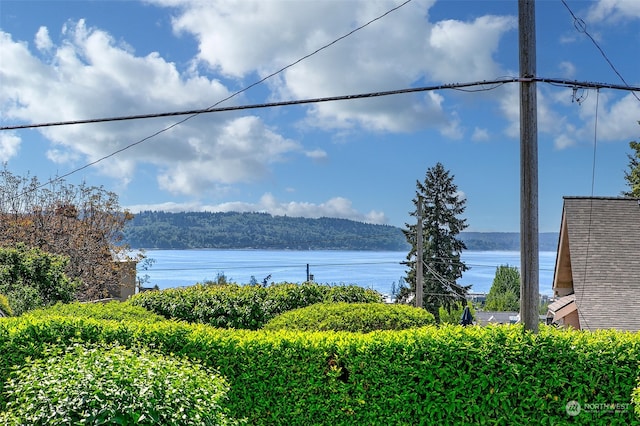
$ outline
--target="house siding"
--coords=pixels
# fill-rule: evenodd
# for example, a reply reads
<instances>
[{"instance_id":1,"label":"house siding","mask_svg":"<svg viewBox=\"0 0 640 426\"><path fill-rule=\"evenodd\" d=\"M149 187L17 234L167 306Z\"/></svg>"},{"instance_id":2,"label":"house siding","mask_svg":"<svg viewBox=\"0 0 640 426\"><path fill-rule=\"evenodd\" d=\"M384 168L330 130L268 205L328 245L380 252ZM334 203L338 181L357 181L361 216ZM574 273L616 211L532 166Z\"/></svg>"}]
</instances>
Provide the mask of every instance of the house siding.
<instances>
[{"instance_id":1,"label":"house siding","mask_svg":"<svg viewBox=\"0 0 640 426\"><path fill-rule=\"evenodd\" d=\"M582 329L592 329L611 328L636 331L640 330L640 250L640 205L637 199L611 198L593 198L565 197L564 210L564 225L568 234L573 289L575 293L580 325Z\"/></svg>"}]
</instances>

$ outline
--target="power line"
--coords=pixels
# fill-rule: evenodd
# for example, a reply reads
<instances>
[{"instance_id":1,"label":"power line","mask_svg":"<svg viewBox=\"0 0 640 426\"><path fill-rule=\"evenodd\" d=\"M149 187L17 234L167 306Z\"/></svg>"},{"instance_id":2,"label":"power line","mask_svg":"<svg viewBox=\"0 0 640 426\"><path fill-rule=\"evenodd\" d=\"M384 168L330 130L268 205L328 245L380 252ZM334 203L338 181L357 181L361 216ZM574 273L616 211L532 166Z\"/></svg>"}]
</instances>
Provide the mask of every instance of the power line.
<instances>
[{"instance_id":1,"label":"power line","mask_svg":"<svg viewBox=\"0 0 640 426\"><path fill-rule=\"evenodd\" d=\"M586 82L563 79L536 77L526 78L508 77L489 81L485 80L461 83L454 83L365 93L274 102L224 107L211 107L200 109L133 115L66 121L4 126L0 130L12 130L98 123L136 120L187 115L194 116L209 113L216 113L289 106L362 99L413 93L443 90L460 90L470 92L474 92L494 90L507 83L518 83L523 81L547 83L552 85L573 88L607 89L640 92L640 87L628 86L597 82ZM136 145L186 121L184 120L115 152L117 153ZM476 90L462 90L467 88L490 85L490 87Z\"/></svg>"},{"instance_id":2,"label":"power line","mask_svg":"<svg viewBox=\"0 0 640 426\"><path fill-rule=\"evenodd\" d=\"M213 109L222 103L258 85L291 67L348 37L375 22L381 19L411 2L413 0L407 0L397 6L372 19L310 53L287 65L257 81L235 92L229 96L215 103L206 109L171 115L188 115L187 117L164 128L152 134L113 152L98 159L48 181L35 188L36 189L46 186L94 165L126 150L142 143L179 125L205 112L213 112ZM21 128L45 127L41 125L39 126L15 127L6 127L0 128L0 130L9 130ZM91 122L115 121L119 121L114 119L106 120L95 120ZM81 123L72 123L76 125Z\"/></svg>"},{"instance_id":3,"label":"power line","mask_svg":"<svg viewBox=\"0 0 640 426\"><path fill-rule=\"evenodd\" d=\"M476 91L494 90L504 84L510 83L531 82L539 82L572 88L603 88L628 91L640 91L640 87L618 85L606 83L573 81L562 79L531 77L521 78L512 77L488 81L479 81L464 83L455 83L385 91L328 97L276 102L226 107L214 107L223 101L221 101L208 108L196 110L170 112L153 114L137 115L59 122L32 124L0 127L0 131L46 127L120 121L187 115L187 117L152 134L91 162L79 167L39 185L36 189L46 186L92 166L144 142L179 125L200 114L266 108L338 101L361 99L449 89L454 90L460 90L471 87L491 85L491 87L482 89Z\"/></svg>"},{"instance_id":4,"label":"power line","mask_svg":"<svg viewBox=\"0 0 640 426\"><path fill-rule=\"evenodd\" d=\"M0 127L0 130L12 130L73 125L135 120L186 115L194 116L207 113L215 113L246 110L309 104L361 99L395 95L438 90L455 89L491 84L498 85L489 90L494 89L500 85L510 82L518 82L517 77L508 79L491 81L479 81L467 83L458 83L383 91L346 95L264 103L224 107L210 107L202 109L135 115L67 121L32 124L17 125ZM145 139L145 140L160 133L159 132ZM181 124L183 121L173 125Z\"/></svg>"},{"instance_id":5,"label":"power line","mask_svg":"<svg viewBox=\"0 0 640 426\"><path fill-rule=\"evenodd\" d=\"M624 78L616 68L607 55L597 42L586 29L586 23L582 19L577 17L571 9L565 0L561 0L566 9L568 10L574 20L574 26L578 32L583 33L587 36L598 50L614 72L627 87L630 87ZM632 93L637 100L640 101L640 99L633 91Z\"/></svg>"}]
</instances>

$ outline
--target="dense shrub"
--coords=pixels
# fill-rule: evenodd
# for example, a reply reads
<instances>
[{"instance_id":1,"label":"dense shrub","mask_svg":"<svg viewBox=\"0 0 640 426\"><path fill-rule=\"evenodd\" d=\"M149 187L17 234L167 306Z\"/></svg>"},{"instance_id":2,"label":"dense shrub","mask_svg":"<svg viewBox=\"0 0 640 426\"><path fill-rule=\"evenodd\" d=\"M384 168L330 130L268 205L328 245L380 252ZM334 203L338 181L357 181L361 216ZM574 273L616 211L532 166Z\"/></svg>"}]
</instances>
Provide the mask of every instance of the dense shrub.
<instances>
[{"instance_id":1,"label":"dense shrub","mask_svg":"<svg viewBox=\"0 0 640 426\"><path fill-rule=\"evenodd\" d=\"M459 302L455 302L448 311L445 307L439 307L440 324L454 324L452 325L460 324L464 310L465 305ZM476 317L476 312L474 307L470 303L469 305L470 311L474 320Z\"/></svg>"},{"instance_id":2,"label":"dense shrub","mask_svg":"<svg viewBox=\"0 0 640 426\"><path fill-rule=\"evenodd\" d=\"M56 315L110 320L121 321L143 321L149 323L166 320L165 318L157 314L151 312L139 306L134 306L127 302L111 301L106 303L85 303L75 302L66 304L58 303L50 307L36 310L29 312L29 315L39 316L46 315Z\"/></svg>"},{"instance_id":3,"label":"dense shrub","mask_svg":"<svg viewBox=\"0 0 640 426\"><path fill-rule=\"evenodd\" d=\"M634 409L637 418L640 419L640 379L638 382L638 387L634 389L633 393L632 394L632 401L635 408Z\"/></svg>"},{"instance_id":4,"label":"dense shrub","mask_svg":"<svg viewBox=\"0 0 640 426\"><path fill-rule=\"evenodd\" d=\"M6 411L0 413L0 420L4 425L86 424L157 425L220 425L237 424L230 420L222 408L221 403L228 389L226 382L198 363L184 359L152 353L142 349L133 350L116 346L112 347L85 347L77 345L64 353L54 350L44 358L35 360L14 370L5 387Z\"/></svg>"},{"instance_id":5,"label":"dense shrub","mask_svg":"<svg viewBox=\"0 0 640 426\"><path fill-rule=\"evenodd\" d=\"M165 354L187 355L218 371L230 384L226 405L232 418L247 418L250 425L400 425L419 424L556 425L571 424L594 425L640 425L631 405L631 395L637 383L640 348L640 334L611 331L586 332L562 330L542 326L538 334L525 333L521 326L470 327L448 326L366 333L223 330L202 325L166 321L154 323L101 321L93 319L55 316L40 318L29 316L0 319L0 383L4 383L10 365L23 366L47 354L43 348L49 345L66 345L71 341L118 343L125 346L145 345ZM567 403L578 401L584 409L573 418L567 414ZM619 404L615 410L608 409L612 404Z\"/></svg>"},{"instance_id":6,"label":"dense shrub","mask_svg":"<svg viewBox=\"0 0 640 426\"><path fill-rule=\"evenodd\" d=\"M0 248L0 292L6 296L15 315L19 315L31 309L51 305L59 301L66 302L73 300L75 291L79 284L66 276L64 271L68 261L66 257L50 254L35 248L28 249L23 245L19 245L15 248Z\"/></svg>"},{"instance_id":7,"label":"dense shrub","mask_svg":"<svg viewBox=\"0 0 640 426\"><path fill-rule=\"evenodd\" d=\"M368 289L355 285L339 285L335 286L325 287L327 291L323 300L325 302L336 302L359 303L374 303L383 301L380 293L372 289Z\"/></svg>"},{"instance_id":8,"label":"dense shrub","mask_svg":"<svg viewBox=\"0 0 640 426\"><path fill-rule=\"evenodd\" d=\"M11 316L13 315L13 311L10 306L8 300L6 296L2 294L0 294L0 312L6 316Z\"/></svg>"},{"instance_id":9,"label":"dense shrub","mask_svg":"<svg viewBox=\"0 0 640 426\"><path fill-rule=\"evenodd\" d=\"M435 324L434 316L425 310L405 305L377 303L342 303L322 303L286 312L274 318L265 325L264 329L271 330L338 331L363 332L370 332L376 330L399 330Z\"/></svg>"},{"instance_id":10,"label":"dense shrub","mask_svg":"<svg viewBox=\"0 0 640 426\"><path fill-rule=\"evenodd\" d=\"M266 287L234 284L218 285L197 285L188 287L141 293L131 298L130 303L144 308L170 319L184 320L190 322L208 324L216 327L255 330L260 328L275 316L287 311L326 301L339 301L356 303L381 301L381 295L375 291L357 286L333 286L310 283L296 284L282 283Z\"/></svg>"}]
</instances>

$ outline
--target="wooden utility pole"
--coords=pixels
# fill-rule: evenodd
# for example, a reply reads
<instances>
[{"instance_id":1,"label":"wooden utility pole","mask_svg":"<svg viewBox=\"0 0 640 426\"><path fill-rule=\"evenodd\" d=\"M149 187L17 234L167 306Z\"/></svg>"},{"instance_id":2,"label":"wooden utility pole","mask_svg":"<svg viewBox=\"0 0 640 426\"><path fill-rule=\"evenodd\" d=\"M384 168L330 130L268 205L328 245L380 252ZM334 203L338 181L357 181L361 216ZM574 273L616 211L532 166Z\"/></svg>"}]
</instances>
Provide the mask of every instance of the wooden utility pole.
<instances>
[{"instance_id":1,"label":"wooden utility pole","mask_svg":"<svg viewBox=\"0 0 640 426\"><path fill-rule=\"evenodd\" d=\"M519 30L520 105L520 152L521 186L521 284L520 317L525 329L537 333L539 318L539 254L538 231L538 159L537 136L537 107L536 84L533 79L536 75L536 51L535 0L518 0Z\"/></svg>"},{"instance_id":2,"label":"wooden utility pole","mask_svg":"<svg viewBox=\"0 0 640 426\"><path fill-rule=\"evenodd\" d=\"M416 291L415 295L416 301L416 307L421 308L423 307L423 287L424 283L423 264L423 236L422 205L423 203L421 195L418 195L417 217L416 244L416 262L415 266L416 276Z\"/></svg>"}]
</instances>

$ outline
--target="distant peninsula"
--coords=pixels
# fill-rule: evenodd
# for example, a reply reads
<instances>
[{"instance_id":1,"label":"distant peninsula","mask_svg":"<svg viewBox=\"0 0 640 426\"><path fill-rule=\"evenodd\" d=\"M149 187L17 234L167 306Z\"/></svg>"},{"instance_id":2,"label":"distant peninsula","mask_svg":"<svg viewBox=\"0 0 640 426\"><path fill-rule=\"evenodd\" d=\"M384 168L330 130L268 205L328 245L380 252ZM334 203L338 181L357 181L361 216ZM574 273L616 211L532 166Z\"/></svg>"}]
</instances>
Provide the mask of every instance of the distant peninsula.
<instances>
[{"instance_id":1,"label":"distant peninsula","mask_svg":"<svg viewBox=\"0 0 640 426\"><path fill-rule=\"evenodd\" d=\"M408 251L409 247L401 228L387 225L378 225L345 219L321 217L316 219L284 216L275 216L265 213L217 212L179 212L145 211L136 214L124 229L123 241L136 249L261 249ZM463 232L459 235L469 250L503 250L512 251L520 249L518 233L499 233ZM541 233L540 238L540 251L556 251L558 238L557 233Z\"/></svg>"}]
</instances>

